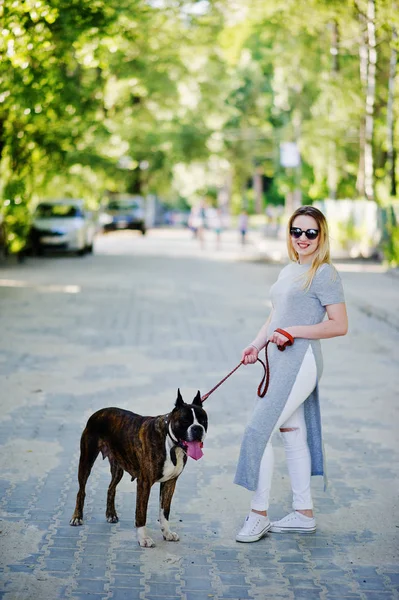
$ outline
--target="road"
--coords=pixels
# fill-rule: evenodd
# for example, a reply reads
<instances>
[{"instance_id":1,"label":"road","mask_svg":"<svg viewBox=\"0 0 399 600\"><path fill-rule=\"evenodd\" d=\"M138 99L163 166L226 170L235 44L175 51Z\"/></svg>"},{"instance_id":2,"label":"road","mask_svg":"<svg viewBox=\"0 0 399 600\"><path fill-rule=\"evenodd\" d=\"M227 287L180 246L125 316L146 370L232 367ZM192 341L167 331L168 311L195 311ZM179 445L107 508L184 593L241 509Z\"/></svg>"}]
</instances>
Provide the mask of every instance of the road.
<instances>
[{"instance_id":1,"label":"road","mask_svg":"<svg viewBox=\"0 0 399 600\"><path fill-rule=\"evenodd\" d=\"M117 406L145 414L164 414L172 409L179 386L186 401L191 401L198 389L205 393L239 362L240 351L263 323L270 308L268 291L282 266L273 260L282 257L284 244L276 240L260 240L254 235L245 249L239 246L235 232L226 234L218 251L210 234L203 250L187 231L150 231L148 236L120 233L97 238L93 257L45 257L0 267L0 438L1 598L6 600L107 599L121 600L288 599L398 599L399 568L398 530L398 331L399 277L378 264L345 262L339 264L347 299L351 332L345 337L323 342L325 368L321 388L329 483L326 493L320 480L312 482L319 530L312 536L279 536L271 534L256 544L237 544L234 537L247 512L250 494L232 483L241 436L255 400L255 392L261 373L257 366L241 368L205 403L209 418L209 431L201 461L190 460L178 483L171 512L172 528L180 534L180 543L165 543L158 528L158 490L152 490L147 523L157 548L144 550L137 546L134 533L135 486L126 475L117 490L118 525L107 524L104 516L109 467L98 459L88 484L84 527L69 527L76 495L80 434L89 415L103 406ZM277 519L290 510L289 486L282 447L276 439L276 466L270 515Z\"/></svg>"}]
</instances>

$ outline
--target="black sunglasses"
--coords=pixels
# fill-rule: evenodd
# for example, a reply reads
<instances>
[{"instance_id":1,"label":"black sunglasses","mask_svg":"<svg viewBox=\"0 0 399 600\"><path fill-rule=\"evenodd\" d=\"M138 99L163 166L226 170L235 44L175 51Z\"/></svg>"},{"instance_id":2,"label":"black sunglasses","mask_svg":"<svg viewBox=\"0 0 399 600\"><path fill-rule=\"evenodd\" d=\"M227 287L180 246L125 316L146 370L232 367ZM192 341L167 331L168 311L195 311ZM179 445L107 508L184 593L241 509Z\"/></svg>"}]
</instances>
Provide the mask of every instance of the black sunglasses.
<instances>
[{"instance_id":1,"label":"black sunglasses","mask_svg":"<svg viewBox=\"0 0 399 600\"><path fill-rule=\"evenodd\" d=\"M308 240L314 240L318 237L319 231L320 230L314 229L312 228L305 231L300 228L296 227L291 227L290 230L290 235L298 240L302 235L304 233Z\"/></svg>"}]
</instances>

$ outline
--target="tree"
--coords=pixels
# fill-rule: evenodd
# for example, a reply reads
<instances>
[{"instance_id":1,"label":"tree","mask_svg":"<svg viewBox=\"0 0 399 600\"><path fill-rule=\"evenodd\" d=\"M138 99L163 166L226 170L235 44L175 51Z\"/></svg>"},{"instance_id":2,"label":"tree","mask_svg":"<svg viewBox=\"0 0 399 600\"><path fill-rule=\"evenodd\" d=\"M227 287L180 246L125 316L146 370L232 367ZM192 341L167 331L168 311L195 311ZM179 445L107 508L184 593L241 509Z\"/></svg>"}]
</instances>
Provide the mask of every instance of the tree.
<instances>
[{"instance_id":1,"label":"tree","mask_svg":"<svg viewBox=\"0 0 399 600\"><path fill-rule=\"evenodd\" d=\"M186 199L191 203L209 188L216 189L219 203L232 200L237 209L245 197L259 213L264 209L262 181L272 182L268 193L277 202L299 188L305 203L322 197L383 197L396 192L395 172L398 105L395 90L398 14L389 0L310 0L303 4L294 0L197 2L193 0L74 0L44 0L39 4L26 2L2 4L3 37L0 41L0 190L8 225L11 251L21 250L28 228L31 205L40 197L59 193L83 196L95 206L106 192L158 193L172 202L181 195L184 180ZM279 144L286 141L297 141L301 152L301 170L295 173L279 165Z\"/></svg>"}]
</instances>

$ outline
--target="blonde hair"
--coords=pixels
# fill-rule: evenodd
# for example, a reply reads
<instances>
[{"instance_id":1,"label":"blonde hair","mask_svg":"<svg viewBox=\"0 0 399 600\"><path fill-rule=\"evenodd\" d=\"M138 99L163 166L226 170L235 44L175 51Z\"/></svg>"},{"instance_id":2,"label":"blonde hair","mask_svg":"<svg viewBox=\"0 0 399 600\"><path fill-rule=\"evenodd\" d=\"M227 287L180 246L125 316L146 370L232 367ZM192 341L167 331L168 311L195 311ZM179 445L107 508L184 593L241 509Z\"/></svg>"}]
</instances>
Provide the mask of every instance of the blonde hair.
<instances>
[{"instance_id":1,"label":"blonde hair","mask_svg":"<svg viewBox=\"0 0 399 600\"><path fill-rule=\"evenodd\" d=\"M287 233L287 246L289 258L295 262L299 262L299 257L292 244L290 230L296 217L305 215L314 218L317 224L317 229L319 230L319 234L318 238L319 242L310 268L307 272L304 284L304 289L308 292L318 268L325 263L331 264L328 225L325 217L320 210L310 205L305 205L298 208L289 219Z\"/></svg>"}]
</instances>

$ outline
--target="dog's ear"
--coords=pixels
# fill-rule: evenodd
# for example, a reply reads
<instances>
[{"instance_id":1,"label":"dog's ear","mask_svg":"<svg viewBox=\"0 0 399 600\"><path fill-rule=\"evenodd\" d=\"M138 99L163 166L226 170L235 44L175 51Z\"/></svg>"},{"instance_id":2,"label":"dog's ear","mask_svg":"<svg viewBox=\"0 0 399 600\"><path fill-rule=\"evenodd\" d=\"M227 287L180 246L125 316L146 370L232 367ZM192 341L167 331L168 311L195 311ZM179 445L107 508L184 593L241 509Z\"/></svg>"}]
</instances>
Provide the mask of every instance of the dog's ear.
<instances>
[{"instance_id":1,"label":"dog's ear","mask_svg":"<svg viewBox=\"0 0 399 600\"><path fill-rule=\"evenodd\" d=\"M196 395L193 401L193 404L198 406L202 406L202 403L200 391L198 390Z\"/></svg>"},{"instance_id":2,"label":"dog's ear","mask_svg":"<svg viewBox=\"0 0 399 600\"><path fill-rule=\"evenodd\" d=\"M180 389L178 389L177 392L177 398L175 403L175 407L177 408L181 408L184 404L184 402L180 392Z\"/></svg>"}]
</instances>

